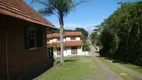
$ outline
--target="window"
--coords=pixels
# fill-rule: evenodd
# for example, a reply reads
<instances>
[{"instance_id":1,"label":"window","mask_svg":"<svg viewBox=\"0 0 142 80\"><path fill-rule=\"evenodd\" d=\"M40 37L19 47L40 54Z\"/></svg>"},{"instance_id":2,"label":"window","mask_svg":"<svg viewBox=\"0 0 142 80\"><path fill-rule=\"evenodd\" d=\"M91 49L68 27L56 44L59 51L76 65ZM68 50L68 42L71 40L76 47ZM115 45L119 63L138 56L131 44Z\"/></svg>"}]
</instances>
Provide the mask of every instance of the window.
<instances>
[{"instance_id":1,"label":"window","mask_svg":"<svg viewBox=\"0 0 142 80\"><path fill-rule=\"evenodd\" d=\"M29 47L31 48L35 48L36 46L36 29L32 27L30 27L29 30Z\"/></svg>"},{"instance_id":2,"label":"window","mask_svg":"<svg viewBox=\"0 0 142 80\"><path fill-rule=\"evenodd\" d=\"M76 37L71 37L71 40L76 40Z\"/></svg>"},{"instance_id":3,"label":"window","mask_svg":"<svg viewBox=\"0 0 142 80\"><path fill-rule=\"evenodd\" d=\"M47 42L50 42L50 38L47 38Z\"/></svg>"},{"instance_id":4,"label":"window","mask_svg":"<svg viewBox=\"0 0 142 80\"><path fill-rule=\"evenodd\" d=\"M61 55L61 53L60 48L57 48L57 55Z\"/></svg>"},{"instance_id":5,"label":"window","mask_svg":"<svg viewBox=\"0 0 142 80\"><path fill-rule=\"evenodd\" d=\"M41 47L42 45L42 28L31 27L27 27L25 30L25 45L26 49L32 50L30 49L36 49L37 47Z\"/></svg>"},{"instance_id":6,"label":"window","mask_svg":"<svg viewBox=\"0 0 142 80\"><path fill-rule=\"evenodd\" d=\"M57 41L60 41L60 38L57 38Z\"/></svg>"}]
</instances>

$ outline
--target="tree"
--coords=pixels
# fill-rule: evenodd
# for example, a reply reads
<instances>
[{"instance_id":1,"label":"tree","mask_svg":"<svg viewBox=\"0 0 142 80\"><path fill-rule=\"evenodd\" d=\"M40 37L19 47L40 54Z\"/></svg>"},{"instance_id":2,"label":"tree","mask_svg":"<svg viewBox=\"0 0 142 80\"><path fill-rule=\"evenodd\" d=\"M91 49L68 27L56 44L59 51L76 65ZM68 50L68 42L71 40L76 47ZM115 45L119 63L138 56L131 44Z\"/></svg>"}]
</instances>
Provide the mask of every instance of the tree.
<instances>
[{"instance_id":1,"label":"tree","mask_svg":"<svg viewBox=\"0 0 142 80\"><path fill-rule=\"evenodd\" d=\"M61 46L60 44L61 52L61 61L60 62L63 66L64 62L64 58L63 60L64 55L63 50L64 50L63 45L63 34L64 30L63 32L64 28L64 17L69 14L72 10L74 8L78 5L87 1L89 0L75 0L77 1L71 0L32 0L33 4L34 2L39 3L45 6L45 8L40 9L38 12L43 15L52 15L53 14L57 16L59 20L60 28L60 38Z\"/></svg>"},{"instance_id":2,"label":"tree","mask_svg":"<svg viewBox=\"0 0 142 80\"><path fill-rule=\"evenodd\" d=\"M86 42L88 36L88 32L83 28L77 28L79 27L75 28L75 31L79 31L82 32L83 36L82 34L81 39L82 40L84 44L88 42Z\"/></svg>"},{"instance_id":3,"label":"tree","mask_svg":"<svg viewBox=\"0 0 142 80\"><path fill-rule=\"evenodd\" d=\"M100 36L101 38L100 34L102 33L103 29L103 23L99 24L101 25L94 26L95 29L93 31L90 36L91 37L91 41L93 45L94 45L97 50L99 50L102 46L101 47Z\"/></svg>"},{"instance_id":4,"label":"tree","mask_svg":"<svg viewBox=\"0 0 142 80\"><path fill-rule=\"evenodd\" d=\"M100 51L100 53L102 56L106 56L108 57L113 58L127 62L135 64L142 66L142 3L140 0L140 2L122 3L121 2L121 7L119 8L110 16L103 22L103 30L100 36L100 40L101 44L103 47Z\"/></svg>"},{"instance_id":5,"label":"tree","mask_svg":"<svg viewBox=\"0 0 142 80\"><path fill-rule=\"evenodd\" d=\"M83 35L87 38L88 34L88 32L83 28L75 28L76 31L81 31Z\"/></svg>"}]
</instances>

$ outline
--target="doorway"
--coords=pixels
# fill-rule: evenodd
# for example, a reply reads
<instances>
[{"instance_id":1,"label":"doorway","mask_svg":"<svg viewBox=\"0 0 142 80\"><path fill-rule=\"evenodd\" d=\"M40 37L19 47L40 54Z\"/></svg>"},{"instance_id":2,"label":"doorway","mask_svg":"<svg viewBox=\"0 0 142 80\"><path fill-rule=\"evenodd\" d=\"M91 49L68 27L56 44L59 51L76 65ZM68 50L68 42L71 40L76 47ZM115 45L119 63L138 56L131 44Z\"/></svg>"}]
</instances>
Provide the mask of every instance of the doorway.
<instances>
[{"instance_id":1,"label":"doorway","mask_svg":"<svg viewBox=\"0 0 142 80\"><path fill-rule=\"evenodd\" d=\"M57 48L57 55L61 55L61 49L59 48Z\"/></svg>"},{"instance_id":2,"label":"doorway","mask_svg":"<svg viewBox=\"0 0 142 80\"><path fill-rule=\"evenodd\" d=\"M77 54L77 47L71 47L71 54Z\"/></svg>"},{"instance_id":3,"label":"doorway","mask_svg":"<svg viewBox=\"0 0 142 80\"><path fill-rule=\"evenodd\" d=\"M0 79L2 80L6 80L6 34L5 30L0 30Z\"/></svg>"}]
</instances>

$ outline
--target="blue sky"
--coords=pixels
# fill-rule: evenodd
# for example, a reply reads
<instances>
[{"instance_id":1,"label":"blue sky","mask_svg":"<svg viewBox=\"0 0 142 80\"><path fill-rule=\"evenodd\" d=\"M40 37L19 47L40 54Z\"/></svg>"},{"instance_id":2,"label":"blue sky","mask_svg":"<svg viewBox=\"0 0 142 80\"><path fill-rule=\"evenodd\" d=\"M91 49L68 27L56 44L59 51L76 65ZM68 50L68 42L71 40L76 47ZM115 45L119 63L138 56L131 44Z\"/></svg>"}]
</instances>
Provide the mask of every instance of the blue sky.
<instances>
[{"instance_id":1,"label":"blue sky","mask_svg":"<svg viewBox=\"0 0 142 80\"><path fill-rule=\"evenodd\" d=\"M90 2L84 3L76 7L70 14L65 17L64 22L65 20L65 24L64 28L67 29L75 29L77 27L81 27L87 30L87 31L92 32L94 28L94 26L100 24L102 21L103 23L103 20L110 16L115 10L118 10L116 9L120 7L119 3L118 5L117 2L124 1L136 1L134 0L91 0ZM59 28L59 24L58 19L57 17L53 15L54 16L46 16L45 18L53 24L58 28ZM42 6L38 4L33 4L32 6L35 10L39 10L37 9L42 8ZM30 0L25 0L25 2L29 4L30 2Z\"/></svg>"}]
</instances>

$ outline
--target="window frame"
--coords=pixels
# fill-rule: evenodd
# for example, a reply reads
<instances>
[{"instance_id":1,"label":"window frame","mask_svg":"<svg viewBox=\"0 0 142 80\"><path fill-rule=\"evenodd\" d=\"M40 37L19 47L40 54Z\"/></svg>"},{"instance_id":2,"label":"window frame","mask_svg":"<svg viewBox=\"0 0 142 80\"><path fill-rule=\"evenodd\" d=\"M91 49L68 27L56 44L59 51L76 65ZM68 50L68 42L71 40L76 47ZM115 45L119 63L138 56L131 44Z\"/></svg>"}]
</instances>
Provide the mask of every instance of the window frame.
<instances>
[{"instance_id":1,"label":"window frame","mask_svg":"<svg viewBox=\"0 0 142 80\"><path fill-rule=\"evenodd\" d=\"M33 39L34 41L34 47L30 47L29 50L32 50L37 49L36 36L36 34L37 32L35 27L28 27L29 31L28 35L30 36L28 38L30 39L28 40ZM34 31L34 34L31 32ZM29 45L31 44L30 42ZM34 36L33 37L33 35L34 35Z\"/></svg>"},{"instance_id":2,"label":"window frame","mask_svg":"<svg viewBox=\"0 0 142 80\"><path fill-rule=\"evenodd\" d=\"M33 50L38 48L39 47L43 47L43 28L39 26L40 27L36 26L38 27L34 27L28 26L30 27L25 27L25 49L29 50Z\"/></svg>"}]
</instances>

